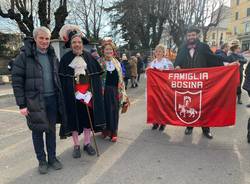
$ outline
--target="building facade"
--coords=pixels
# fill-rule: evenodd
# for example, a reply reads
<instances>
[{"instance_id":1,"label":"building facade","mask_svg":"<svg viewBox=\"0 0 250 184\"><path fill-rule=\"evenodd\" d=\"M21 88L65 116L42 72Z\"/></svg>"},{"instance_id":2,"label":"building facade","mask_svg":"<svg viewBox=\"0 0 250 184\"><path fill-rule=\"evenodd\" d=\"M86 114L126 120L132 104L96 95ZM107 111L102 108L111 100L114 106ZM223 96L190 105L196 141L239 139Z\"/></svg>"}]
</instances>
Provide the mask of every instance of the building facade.
<instances>
[{"instance_id":1,"label":"building facade","mask_svg":"<svg viewBox=\"0 0 250 184\"><path fill-rule=\"evenodd\" d=\"M231 19L230 23L228 27L230 32L232 33L230 38L232 39L236 39L240 40L242 46L242 50L244 51L249 49L250 47L250 0L231 0Z\"/></svg>"},{"instance_id":2,"label":"building facade","mask_svg":"<svg viewBox=\"0 0 250 184\"><path fill-rule=\"evenodd\" d=\"M231 33L228 28L229 23L230 25L231 19L231 8L227 6L223 6L221 10L221 14L220 18L219 23L216 27L211 27L208 32L207 35L207 40L208 44L212 47L218 47L222 44L230 41L231 37ZM215 16L217 19L217 15L219 10L217 10L216 9L214 18ZM213 21L215 21L214 19Z\"/></svg>"}]
</instances>

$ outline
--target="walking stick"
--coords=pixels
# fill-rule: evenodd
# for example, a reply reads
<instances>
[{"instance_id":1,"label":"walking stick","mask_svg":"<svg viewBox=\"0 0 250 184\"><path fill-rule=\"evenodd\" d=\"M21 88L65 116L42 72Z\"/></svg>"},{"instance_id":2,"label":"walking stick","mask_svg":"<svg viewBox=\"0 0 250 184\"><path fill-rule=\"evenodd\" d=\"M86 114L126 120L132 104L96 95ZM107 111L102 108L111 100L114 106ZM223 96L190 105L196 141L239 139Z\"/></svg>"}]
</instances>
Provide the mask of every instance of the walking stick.
<instances>
[{"instance_id":1,"label":"walking stick","mask_svg":"<svg viewBox=\"0 0 250 184\"><path fill-rule=\"evenodd\" d=\"M89 110L89 107L86 105L88 115L90 123L91 130L93 137L94 142L97 154L97 158L98 157L100 156L99 151L97 144L95 135L93 127L93 125Z\"/></svg>"}]
</instances>

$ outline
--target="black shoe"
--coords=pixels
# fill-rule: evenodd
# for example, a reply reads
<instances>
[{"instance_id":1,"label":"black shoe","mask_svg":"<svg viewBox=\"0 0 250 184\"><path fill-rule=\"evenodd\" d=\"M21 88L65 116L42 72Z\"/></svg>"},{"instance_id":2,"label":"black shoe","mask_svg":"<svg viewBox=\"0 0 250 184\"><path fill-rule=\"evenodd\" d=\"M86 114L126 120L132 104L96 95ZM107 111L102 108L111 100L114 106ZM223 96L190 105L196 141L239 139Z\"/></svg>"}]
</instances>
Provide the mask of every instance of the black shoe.
<instances>
[{"instance_id":1,"label":"black shoe","mask_svg":"<svg viewBox=\"0 0 250 184\"><path fill-rule=\"evenodd\" d=\"M238 98L237 103L239 104L243 104L241 100L241 95L238 95Z\"/></svg>"},{"instance_id":2,"label":"black shoe","mask_svg":"<svg viewBox=\"0 0 250 184\"><path fill-rule=\"evenodd\" d=\"M47 174L48 172L48 163L45 161L39 161L39 163L38 170L40 174Z\"/></svg>"},{"instance_id":3,"label":"black shoe","mask_svg":"<svg viewBox=\"0 0 250 184\"><path fill-rule=\"evenodd\" d=\"M159 131L164 131L166 126L167 125L161 125L159 129Z\"/></svg>"},{"instance_id":4,"label":"black shoe","mask_svg":"<svg viewBox=\"0 0 250 184\"><path fill-rule=\"evenodd\" d=\"M79 145L75 145L74 148L72 155L73 158L80 158L81 157L81 153L80 146Z\"/></svg>"},{"instance_id":5,"label":"black shoe","mask_svg":"<svg viewBox=\"0 0 250 184\"><path fill-rule=\"evenodd\" d=\"M48 163L50 167L51 167L55 170L61 170L63 167L60 161L56 158L55 158L51 160L50 159Z\"/></svg>"},{"instance_id":6,"label":"black shoe","mask_svg":"<svg viewBox=\"0 0 250 184\"><path fill-rule=\"evenodd\" d=\"M153 124L152 130L156 130L159 126L158 124Z\"/></svg>"},{"instance_id":7,"label":"black shoe","mask_svg":"<svg viewBox=\"0 0 250 184\"><path fill-rule=\"evenodd\" d=\"M250 104L247 104L246 107L249 108L250 108Z\"/></svg>"},{"instance_id":8,"label":"black shoe","mask_svg":"<svg viewBox=\"0 0 250 184\"><path fill-rule=\"evenodd\" d=\"M193 128L190 128L188 126L185 130L185 135L191 135L193 130Z\"/></svg>"},{"instance_id":9,"label":"black shoe","mask_svg":"<svg viewBox=\"0 0 250 184\"><path fill-rule=\"evenodd\" d=\"M250 143L250 132L248 132L247 137L248 143Z\"/></svg>"},{"instance_id":10,"label":"black shoe","mask_svg":"<svg viewBox=\"0 0 250 184\"><path fill-rule=\"evenodd\" d=\"M89 144L88 144L84 146L83 150L86 152L87 152L88 155L92 156L96 154L96 152L94 148Z\"/></svg>"},{"instance_id":11,"label":"black shoe","mask_svg":"<svg viewBox=\"0 0 250 184\"><path fill-rule=\"evenodd\" d=\"M204 134L203 135L209 139L213 139L212 133L210 131L206 131L202 133Z\"/></svg>"}]
</instances>

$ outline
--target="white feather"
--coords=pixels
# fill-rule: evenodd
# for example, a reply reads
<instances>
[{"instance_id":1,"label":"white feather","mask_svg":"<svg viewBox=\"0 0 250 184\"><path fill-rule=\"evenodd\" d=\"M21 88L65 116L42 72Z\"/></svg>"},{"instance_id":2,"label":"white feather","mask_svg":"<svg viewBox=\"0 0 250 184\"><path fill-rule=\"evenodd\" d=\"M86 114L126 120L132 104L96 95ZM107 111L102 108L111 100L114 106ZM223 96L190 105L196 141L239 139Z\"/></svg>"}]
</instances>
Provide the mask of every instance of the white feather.
<instances>
[{"instance_id":1,"label":"white feather","mask_svg":"<svg viewBox=\"0 0 250 184\"><path fill-rule=\"evenodd\" d=\"M66 41L68 41L69 40L68 35L71 31L75 31L80 32L80 29L77 25L67 24L65 25L61 28L59 33L61 40Z\"/></svg>"}]
</instances>

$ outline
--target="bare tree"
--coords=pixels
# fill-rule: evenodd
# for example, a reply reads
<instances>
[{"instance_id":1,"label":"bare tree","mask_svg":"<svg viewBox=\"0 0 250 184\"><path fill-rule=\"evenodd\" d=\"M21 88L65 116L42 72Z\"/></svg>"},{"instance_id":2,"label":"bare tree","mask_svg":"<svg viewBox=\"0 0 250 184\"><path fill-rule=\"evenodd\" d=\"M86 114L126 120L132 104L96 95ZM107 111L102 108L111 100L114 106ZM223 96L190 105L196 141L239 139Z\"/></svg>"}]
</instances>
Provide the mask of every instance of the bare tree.
<instances>
[{"instance_id":1,"label":"bare tree","mask_svg":"<svg viewBox=\"0 0 250 184\"><path fill-rule=\"evenodd\" d=\"M225 3L224 0L211 0L207 2L206 8L204 11L202 20L200 22L199 27L201 28L203 36L203 41L206 42L207 42L207 34L210 29L210 28L215 27L224 19L226 18L225 16L227 15L222 11L226 11Z\"/></svg>"},{"instance_id":2,"label":"bare tree","mask_svg":"<svg viewBox=\"0 0 250 184\"><path fill-rule=\"evenodd\" d=\"M139 0L135 1L131 0L125 0L116 2L110 7L105 10L110 13L113 27L115 29L119 28L122 33L124 39L128 41L128 44L131 49L140 48L140 47L145 48L155 47L159 43L163 30L164 25L166 21L167 12L168 8L167 0Z\"/></svg>"},{"instance_id":3,"label":"bare tree","mask_svg":"<svg viewBox=\"0 0 250 184\"><path fill-rule=\"evenodd\" d=\"M164 27L164 25L166 22L167 9L168 5L166 0L156 0L154 1L150 0L145 1L141 1L141 3L138 8L140 15L139 17L144 17L144 19L141 19L139 23L141 30L144 33L144 37L140 34L138 34L143 44L144 49L145 48L150 47L155 47L159 42L161 38ZM149 35L149 39L143 40L145 39L145 35Z\"/></svg>"},{"instance_id":4,"label":"bare tree","mask_svg":"<svg viewBox=\"0 0 250 184\"><path fill-rule=\"evenodd\" d=\"M55 18L55 24L54 28L52 32L52 38L58 38L59 36L59 32L62 26L63 26L67 16L68 16L67 5L67 0L60 0L60 2L59 6L56 10L54 14Z\"/></svg>"},{"instance_id":5,"label":"bare tree","mask_svg":"<svg viewBox=\"0 0 250 184\"><path fill-rule=\"evenodd\" d=\"M50 28L51 24L51 0L6 0L8 5L8 7L3 8L2 4L1 6L0 4L0 16L4 18L8 18L16 22L21 32L25 34L27 36L32 36L32 33L34 29L34 25L36 24L36 16L38 16L39 21L39 25L44 26ZM67 0L59 0L61 1L56 4L58 4L58 8L54 11L55 23L54 30L53 28L52 34L52 38L58 38L58 34L60 29L63 25L65 20L68 15L67 8ZM36 9L33 8L38 8Z\"/></svg>"},{"instance_id":6,"label":"bare tree","mask_svg":"<svg viewBox=\"0 0 250 184\"><path fill-rule=\"evenodd\" d=\"M194 26L201 29L203 33L203 38L205 42L209 28L217 26L221 21L223 19L222 14L223 7L225 3L223 0L195 0L197 1L191 0L168 0L170 5L168 10L167 19L169 24L170 34L172 36L173 40L177 46L180 46L184 40L185 34L187 30L190 26ZM217 11L216 9L217 6Z\"/></svg>"},{"instance_id":7,"label":"bare tree","mask_svg":"<svg viewBox=\"0 0 250 184\"><path fill-rule=\"evenodd\" d=\"M86 34L87 37L93 40L98 41L100 36L100 32L101 30L104 26L104 13L104 9L103 4L104 6L104 0L78 0L80 1L75 1L73 8L72 6L72 11L75 21L75 23L80 25L85 30Z\"/></svg>"},{"instance_id":8,"label":"bare tree","mask_svg":"<svg viewBox=\"0 0 250 184\"><path fill-rule=\"evenodd\" d=\"M169 6L167 17L170 32L169 32L173 39L173 40L177 46L181 45L184 39L185 34L188 28L189 27L193 25L197 25L200 21L202 17L203 12L205 5L205 1L207 0L199 0L195 1L191 0L168 0Z\"/></svg>"},{"instance_id":9,"label":"bare tree","mask_svg":"<svg viewBox=\"0 0 250 184\"><path fill-rule=\"evenodd\" d=\"M113 28L118 33L122 33L122 37L128 42L129 47L133 49L137 47L147 48L154 47L158 44L162 36L163 31L168 32L176 45L179 46L183 43L187 29L192 26L195 26L201 29L206 34L210 27L216 26L221 20L221 13L224 2L220 0L153 0L118 0L110 7L106 9L110 14ZM216 14L215 11L216 7L218 8Z\"/></svg>"}]
</instances>

